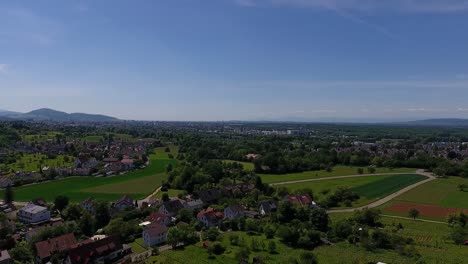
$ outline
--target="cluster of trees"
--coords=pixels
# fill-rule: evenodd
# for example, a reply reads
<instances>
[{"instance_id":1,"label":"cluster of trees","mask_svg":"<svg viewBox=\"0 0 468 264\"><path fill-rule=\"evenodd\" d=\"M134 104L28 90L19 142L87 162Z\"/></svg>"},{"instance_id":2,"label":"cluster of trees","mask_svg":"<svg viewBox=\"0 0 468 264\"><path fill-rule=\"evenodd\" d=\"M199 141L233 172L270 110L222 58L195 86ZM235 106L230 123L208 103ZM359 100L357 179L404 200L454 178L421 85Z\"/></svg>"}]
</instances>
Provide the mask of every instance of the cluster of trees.
<instances>
[{"instance_id":1,"label":"cluster of trees","mask_svg":"<svg viewBox=\"0 0 468 264\"><path fill-rule=\"evenodd\" d=\"M191 162L183 161L178 165L174 167L172 165L168 166L167 170L169 174L168 177L168 184L173 188L185 190L189 193L192 193L193 191L202 189L205 187L209 188L213 184L217 184L227 180L229 182L250 182L255 181L256 177L252 172L244 171L242 165L238 163L223 162L218 160L200 160Z\"/></svg>"},{"instance_id":2,"label":"cluster of trees","mask_svg":"<svg viewBox=\"0 0 468 264\"><path fill-rule=\"evenodd\" d=\"M451 230L449 236L454 242L455 244L459 244L460 245L464 244L467 239L468 241L468 216L462 212L458 214L449 215L448 222L451 228Z\"/></svg>"}]
</instances>

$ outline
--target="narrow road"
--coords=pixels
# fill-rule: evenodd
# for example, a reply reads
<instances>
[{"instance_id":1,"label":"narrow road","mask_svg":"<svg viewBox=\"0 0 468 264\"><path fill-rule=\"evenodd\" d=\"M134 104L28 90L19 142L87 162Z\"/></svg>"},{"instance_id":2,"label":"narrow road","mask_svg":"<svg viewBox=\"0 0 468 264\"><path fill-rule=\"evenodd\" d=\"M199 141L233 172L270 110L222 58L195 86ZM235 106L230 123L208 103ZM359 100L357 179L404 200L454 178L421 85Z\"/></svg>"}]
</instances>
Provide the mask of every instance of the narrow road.
<instances>
[{"instance_id":1,"label":"narrow road","mask_svg":"<svg viewBox=\"0 0 468 264\"><path fill-rule=\"evenodd\" d=\"M417 171L416 172L398 173L388 173L368 174L348 175L344 176L340 176L328 177L318 178L299 180L293 181L289 181L274 183L269 184L272 186L286 185L289 184L301 183L317 181L331 180L336 179L344 179L348 178L365 177L377 176L394 175L415 174L413 173L422 174Z\"/></svg>"},{"instance_id":2,"label":"narrow road","mask_svg":"<svg viewBox=\"0 0 468 264\"><path fill-rule=\"evenodd\" d=\"M428 173L423 170L417 170L416 173L427 177L427 179L416 183L406 187L396 192L385 197L370 204L356 208L344 209L335 209L329 210L326 212L331 213L340 213L353 212L357 210L361 210L367 208L374 208L382 205L386 203L400 195L409 191L423 184L427 183L436 179L436 178L432 173Z\"/></svg>"},{"instance_id":3,"label":"narrow road","mask_svg":"<svg viewBox=\"0 0 468 264\"><path fill-rule=\"evenodd\" d=\"M162 186L159 187L152 193L145 198L141 200L138 201L139 206L142 206L140 205L144 202L149 202L150 199L154 196L161 191Z\"/></svg>"}]
</instances>

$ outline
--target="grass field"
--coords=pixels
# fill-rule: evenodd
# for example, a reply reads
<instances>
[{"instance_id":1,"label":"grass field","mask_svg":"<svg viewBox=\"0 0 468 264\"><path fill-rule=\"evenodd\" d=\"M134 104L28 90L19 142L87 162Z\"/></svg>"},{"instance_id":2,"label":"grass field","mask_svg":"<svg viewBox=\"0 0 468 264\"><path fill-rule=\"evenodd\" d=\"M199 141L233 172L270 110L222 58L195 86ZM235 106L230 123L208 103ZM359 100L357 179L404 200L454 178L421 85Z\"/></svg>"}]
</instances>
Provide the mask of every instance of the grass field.
<instances>
[{"instance_id":1,"label":"grass field","mask_svg":"<svg viewBox=\"0 0 468 264\"><path fill-rule=\"evenodd\" d=\"M39 171L41 167L49 166L56 167L68 167L73 165L74 158L68 155L68 161L65 161L65 156L59 155L53 159L47 159L47 155L41 154L25 154L18 160L15 163L7 165L3 164L0 165L0 168L8 170L19 171Z\"/></svg>"},{"instance_id":2,"label":"grass field","mask_svg":"<svg viewBox=\"0 0 468 264\"><path fill-rule=\"evenodd\" d=\"M268 174L260 174L261 177L264 183L275 183L280 182L301 180L317 178L322 178L339 176L356 175L359 167L349 166L335 166L331 172L327 172L326 170L314 171L310 171L299 173L294 173L278 175ZM377 174L382 173L409 173L417 171L412 168L377 168L376 171Z\"/></svg>"},{"instance_id":3,"label":"grass field","mask_svg":"<svg viewBox=\"0 0 468 264\"><path fill-rule=\"evenodd\" d=\"M62 133L56 132L43 132L45 133L30 135L25 135L23 136L23 140L27 142L43 142L49 140L56 140L56 135L60 134Z\"/></svg>"},{"instance_id":4,"label":"grass field","mask_svg":"<svg viewBox=\"0 0 468 264\"><path fill-rule=\"evenodd\" d=\"M233 162L240 163L242 165L243 165L244 170L254 170L254 164L250 162L244 162L229 160L223 160L223 162L228 163L235 163Z\"/></svg>"},{"instance_id":5,"label":"grass field","mask_svg":"<svg viewBox=\"0 0 468 264\"><path fill-rule=\"evenodd\" d=\"M89 143L100 143L104 142L104 137L102 136L87 136L83 138L83 140Z\"/></svg>"},{"instance_id":6,"label":"grass field","mask_svg":"<svg viewBox=\"0 0 468 264\"><path fill-rule=\"evenodd\" d=\"M468 192L459 191L457 187L460 184L468 184L468 179L457 177L450 177L446 178L440 178L420 186L398 197L382 206L381 207L384 213L394 215L403 216L407 216L407 214L386 211L385 209L397 202L407 202L425 205L434 205L446 208L468 208ZM419 218L433 220L445 220L445 217L433 217L422 215Z\"/></svg>"},{"instance_id":7,"label":"grass field","mask_svg":"<svg viewBox=\"0 0 468 264\"><path fill-rule=\"evenodd\" d=\"M280 185L293 192L298 189L309 188L314 192L314 199L319 200L324 196L321 192L328 189L330 194L339 187L347 187L358 193L362 197L352 205L356 207L367 204L384 197L407 186L419 181L426 179L426 177L415 174L399 174L395 175L383 175L377 176L357 177L341 179L336 179L299 183Z\"/></svg>"},{"instance_id":8,"label":"grass field","mask_svg":"<svg viewBox=\"0 0 468 264\"><path fill-rule=\"evenodd\" d=\"M463 192L458 190L457 187L460 184L464 184L468 185L468 179L464 178L456 177L450 177L445 179L441 178L436 180L420 186L404 194L395 199L395 200L419 203L430 204L437 205L445 207L464 208L468 208L468 192Z\"/></svg>"},{"instance_id":9,"label":"grass field","mask_svg":"<svg viewBox=\"0 0 468 264\"><path fill-rule=\"evenodd\" d=\"M168 164L177 162L174 160L160 158L164 156L160 153L160 149L157 149L155 154L150 155L150 165L143 169L130 172L124 175L108 177L73 177L47 182L14 188L15 201L29 201L40 196L48 201L52 201L57 195L66 195L73 201L80 201L90 197L105 201L111 201L119 198L123 195L128 195L136 199L141 199L150 193L160 185L162 180L166 179L165 169ZM0 195L4 195L2 191Z\"/></svg>"}]
</instances>

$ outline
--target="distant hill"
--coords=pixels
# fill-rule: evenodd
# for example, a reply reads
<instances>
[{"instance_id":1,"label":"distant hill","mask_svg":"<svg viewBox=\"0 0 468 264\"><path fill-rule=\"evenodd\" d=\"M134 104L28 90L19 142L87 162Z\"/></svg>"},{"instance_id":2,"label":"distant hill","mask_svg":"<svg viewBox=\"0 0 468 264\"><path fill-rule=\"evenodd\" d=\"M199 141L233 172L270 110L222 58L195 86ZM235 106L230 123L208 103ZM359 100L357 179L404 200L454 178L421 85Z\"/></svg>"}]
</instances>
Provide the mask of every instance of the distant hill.
<instances>
[{"instance_id":1,"label":"distant hill","mask_svg":"<svg viewBox=\"0 0 468 264\"><path fill-rule=\"evenodd\" d=\"M464 119L446 118L443 118L439 119L431 119L412 121L408 122L405 124L420 126L429 126L450 127L468 127L468 119Z\"/></svg>"},{"instance_id":2,"label":"distant hill","mask_svg":"<svg viewBox=\"0 0 468 264\"><path fill-rule=\"evenodd\" d=\"M20 120L39 121L45 121L68 122L109 122L118 121L119 119L113 117L102 115L96 114L74 113L68 114L68 113L46 108L42 108L26 113L20 113L0 110L0 117L8 119Z\"/></svg>"}]
</instances>

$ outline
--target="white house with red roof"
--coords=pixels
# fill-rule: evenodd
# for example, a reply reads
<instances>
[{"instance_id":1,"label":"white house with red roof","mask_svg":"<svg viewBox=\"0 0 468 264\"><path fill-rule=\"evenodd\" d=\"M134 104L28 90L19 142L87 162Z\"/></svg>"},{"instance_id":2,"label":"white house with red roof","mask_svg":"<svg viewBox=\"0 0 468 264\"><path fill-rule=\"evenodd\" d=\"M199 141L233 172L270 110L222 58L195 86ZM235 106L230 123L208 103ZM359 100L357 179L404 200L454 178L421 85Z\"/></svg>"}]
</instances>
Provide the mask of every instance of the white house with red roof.
<instances>
[{"instance_id":1,"label":"white house with red roof","mask_svg":"<svg viewBox=\"0 0 468 264\"><path fill-rule=\"evenodd\" d=\"M148 225L143 231L142 235L144 244L147 246L151 247L165 243L167 241L167 237L168 229L166 226L156 223L151 223L153 224Z\"/></svg>"}]
</instances>

